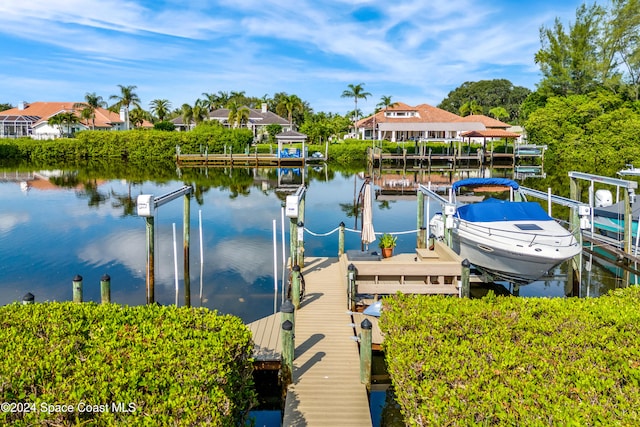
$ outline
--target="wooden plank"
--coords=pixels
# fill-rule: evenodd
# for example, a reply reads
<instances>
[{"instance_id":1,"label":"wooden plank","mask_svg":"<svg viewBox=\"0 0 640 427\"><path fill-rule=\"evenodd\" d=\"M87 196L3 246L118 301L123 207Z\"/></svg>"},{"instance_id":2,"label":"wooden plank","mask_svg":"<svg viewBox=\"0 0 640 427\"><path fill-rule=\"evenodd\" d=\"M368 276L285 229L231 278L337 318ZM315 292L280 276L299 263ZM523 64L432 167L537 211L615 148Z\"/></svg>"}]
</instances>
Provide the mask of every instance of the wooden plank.
<instances>
[{"instance_id":1,"label":"wooden plank","mask_svg":"<svg viewBox=\"0 0 640 427\"><path fill-rule=\"evenodd\" d=\"M281 327L281 313L276 313L248 324L247 326L252 332L254 343L254 350L253 357L258 362L280 362L282 351L280 335Z\"/></svg>"},{"instance_id":2,"label":"wooden plank","mask_svg":"<svg viewBox=\"0 0 640 427\"><path fill-rule=\"evenodd\" d=\"M351 313L347 311L346 282L346 272L337 258L305 258L305 267L303 273L306 285L306 296L295 316L295 337L296 343L293 374L293 383L288 387L284 409L283 426L372 426L366 387L360 383L358 343L354 339L354 331Z\"/></svg>"},{"instance_id":3,"label":"wooden plank","mask_svg":"<svg viewBox=\"0 0 640 427\"><path fill-rule=\"evenodd\" d=\"M456 284L447 285L433 284L410 284L388 283L371 284L373 283L358 283L357 288L358 294L392 295L398 292L401 292L407 294L432 294L455 295L459 295L459 291Z\"/></svg>"}]
</instances>

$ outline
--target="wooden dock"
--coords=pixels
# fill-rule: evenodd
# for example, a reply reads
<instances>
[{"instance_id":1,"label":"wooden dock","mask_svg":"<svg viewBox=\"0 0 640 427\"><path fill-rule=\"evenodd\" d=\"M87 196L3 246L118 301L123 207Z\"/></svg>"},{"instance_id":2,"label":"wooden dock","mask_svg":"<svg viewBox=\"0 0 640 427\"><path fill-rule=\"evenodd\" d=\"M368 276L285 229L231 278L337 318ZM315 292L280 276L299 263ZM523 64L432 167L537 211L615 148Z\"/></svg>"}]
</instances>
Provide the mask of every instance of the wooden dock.
<instances>
[{"instance_id":1,"label":"wooden dock","mask_svg":"<svg viewBox=\"0 0 640 427\"><path fill-rule=\"evenodd\" d=\"M284 413L283 426L371 426L372 422L366 386L360 382L359 353L358 344L354 337L354 326L352 317L347 307L346 284L346 274L337 258L306 258L304 272L306 287L306 296L295 316L295 339L296 345L294 357L293 378L287 392Z\"/></svg>"},{"instance_id":2,"label":"wooden dock","mask_svg":"<svg viewBox=\"0 0 640 427\"><path fill-rule=\"evenodd\" d=\"M281 332L282 314L278 312L269 316L260 319L247 325L252 333L254 344L254 350L253 354L254 362L254 368L276 370L280 369L282 357L282 345L280 333Z\"/></svg>"},{"instance_id":3,"label":"wooden dock","mask_svg":"<svg viewBox=\"0 0 640 427\"><path fill-rule=\"evenodd\" d=\"M287 390L284 408L283 426L371 426L372 422L366 385L360 381L360 358L358 338L362 321L366 316L372 323L372 348L380 351L383 338L376 318L351 310L351 303L347 297L347 267L353 263L357 270L356 280L359 291L379 295L394 294L398 291L411 293L459 295L459 282L461 274L461 259L441 242L436 242L435 250L419 249L413 254L397 254L385 260L350 259L347 253L338 258L306 258L303 273L306 286L305 297L295 315L295 348L293 364L292 381ZM280 338L282 319L280 312L247 325L254 335L256 367L260 369L276 369L280 364L282 352Z\"/></svg>"},{"instance_id":4,"label":"wooden dock","mask_svg":"<svg viewBox=\"0 0 640 427\"><path fill-rule=\"evenodd\" d=\"M176 163L181 167L204 167L227 166L250 167L301 167L309 163L319 163L327 160L323 157L279 157L275 154L262 153L246 154L239 154L180 154L176 156Z\"/></svg>"}]
</instances>

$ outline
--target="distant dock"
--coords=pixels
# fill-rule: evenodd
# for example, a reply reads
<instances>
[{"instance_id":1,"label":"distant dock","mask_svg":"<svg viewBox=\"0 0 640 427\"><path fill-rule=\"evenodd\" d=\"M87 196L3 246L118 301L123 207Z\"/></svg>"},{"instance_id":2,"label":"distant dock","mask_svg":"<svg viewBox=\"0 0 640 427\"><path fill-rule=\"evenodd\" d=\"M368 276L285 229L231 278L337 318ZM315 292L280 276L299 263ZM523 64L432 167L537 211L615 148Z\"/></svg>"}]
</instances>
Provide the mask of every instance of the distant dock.
<instances>
[{"instance_id":1,"label":"distant dock","mask_svg":"<svg viewBox=\"0 0 640 427\"><path fill-rule=\"evenodd\" d=\"M280 157L275 154L264 153L244 154L231 153L229 154L180 154L176 155L176 161L179 167L206 167L227 166L250 167L302 167L309 163L317 163L325 161L325 157Z\"/></svg>"}]
</instances>

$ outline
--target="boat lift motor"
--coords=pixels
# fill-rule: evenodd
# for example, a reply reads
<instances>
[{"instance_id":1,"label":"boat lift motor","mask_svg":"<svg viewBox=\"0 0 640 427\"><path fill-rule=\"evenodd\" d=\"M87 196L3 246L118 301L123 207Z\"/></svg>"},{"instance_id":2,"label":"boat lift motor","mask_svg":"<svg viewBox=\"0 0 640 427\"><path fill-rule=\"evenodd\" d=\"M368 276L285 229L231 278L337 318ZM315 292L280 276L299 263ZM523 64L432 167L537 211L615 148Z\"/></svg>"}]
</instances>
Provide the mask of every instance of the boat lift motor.
<instances>
[{"instance_id":1,"label":"boat lift motor","mask_svg":"<svg viewBox=\"0 0 640 427\"><path fill-rule=\"evenodd\" d=\"M591 215L591 207L587 205L579 205L578 208L578 212L580 219L580 229L585 230L590 229L591 227L591 223L590 219Z\"/></svg>"}]
</instances>

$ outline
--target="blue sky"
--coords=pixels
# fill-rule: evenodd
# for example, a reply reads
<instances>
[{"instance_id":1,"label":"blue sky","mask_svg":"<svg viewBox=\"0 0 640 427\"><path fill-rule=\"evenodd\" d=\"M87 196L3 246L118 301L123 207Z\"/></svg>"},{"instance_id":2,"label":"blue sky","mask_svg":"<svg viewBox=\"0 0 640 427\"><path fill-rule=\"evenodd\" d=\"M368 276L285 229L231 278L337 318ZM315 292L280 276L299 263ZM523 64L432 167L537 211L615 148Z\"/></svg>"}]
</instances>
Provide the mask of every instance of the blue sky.
<instances>
[{"instance_id":1,"label":"blue sky","mask_svg":"<svg viewBox=\"0 0 640 427\"><path fill-rule=\"evenodd\" d=\"M353 109L353 101L340 96L349 84L362 83L371 96L357 104L364 114L372 112L383 96L412 105L423 103L437 105L451 91L466 81L506 78L516 85L534 89L541 76L533 55L540 48L539 27L551 25L557 16L566 24L574 19L579 0L533 1L511 0L399 0L391 2L366 0L240 0L236 2L208 0L5 0L0 3L0 103L47 101L82 101L86 92L95 92L108 101L110 96L119 93L118 84L134 85L145 109L153 99L168 99L176 109L184 103L192 104L204 93L243 91L248 95L260 97L280 92L298 95L315 110L344 114Z\"/></svg>"}]
</instances>

